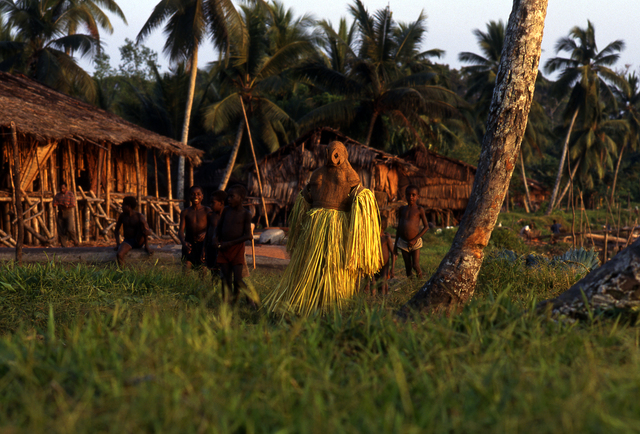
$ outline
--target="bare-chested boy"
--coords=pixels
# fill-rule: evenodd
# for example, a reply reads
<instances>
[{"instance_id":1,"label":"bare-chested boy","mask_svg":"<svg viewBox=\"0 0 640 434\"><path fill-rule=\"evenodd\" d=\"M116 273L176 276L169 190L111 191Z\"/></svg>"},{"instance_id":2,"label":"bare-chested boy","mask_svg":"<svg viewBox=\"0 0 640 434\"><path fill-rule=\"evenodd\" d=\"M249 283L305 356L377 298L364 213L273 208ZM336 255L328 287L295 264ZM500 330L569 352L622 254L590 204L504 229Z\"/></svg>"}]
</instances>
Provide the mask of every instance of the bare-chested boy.
<instances>
[{"instance_id":1,"label":"bare-chested boy","mask_svg":"<svg viewBox=\"0 0 640 434\"><path fill-rule=\"evenodd\" d=\"M221 270L225 298L233 303L237 301L241 288L247 288L242 278L243 267L245 263L245 242L251 240L252 236L251 229L251 213L241 205L247 194L246 189L240 185L234 185L228 189L228 195L227 200L228 204L223 211L216 229L218 244L218 254L217 261Z\"/></svg>"},{"instance_id":2,"label":"bare-chested boy","mask_svg":"<svg viewBox=\"0 0 640 434\"><path fill-rule=\"evenodd\" d=\"M217 231L216 231L227 197L227 193L219 189L218 191L214 192L211 199L211 207L212 211L209 215L207 229L206 254L206 264L212 273L212 279L215 281L219 276L219 271L220 267L217 263L218 248Z\"/></svg>"},{"instance_id":3,"label":"bare-chested boy","mask_svg":"<svg viewBox=\"0 0 640 434\"><path fill-rule=\"evenodd\" d=\"M117 258L117 262L120 267L125 266L125 257L131 249L140 248L144 247L148 255L152 255L152 251L149 247L148 242L148 236L151 232L149 227L143 214L136 211L137 203L137 199L132 196L127 196L123 199L122 208L122 212L119 217L116 224L115 230ZM120 243L120 226L123 230L124 240Z\"/></svg>"},{"instance_id":4,"label":"bare-chested boy","mask_svg":"<svg viewBox=\"0 0 640 434\"><path fill-rule=\"evenodd\" d=\"M204 248L207 231L208 217L211 212L210 208L202 205L203 195L202 189L197 186L192 186L189 191L189 198L191 205L183 210L180 215L180 219L178 237L182 244L182 258L184 270L188 270L200 266L204 264Z\"/></svg>"},{"instance_id":5,"label":"bare-chested boy","mask_svg":"<svg viewBox=\"0 0 640 434\"><path fill-rule=\"evenodd\" d=\"M422 237L427 231L429 227L424 210L417 203L419 195L419 191L417 186L412 184L406 187L405 193L407 204L399 209L399 219L397 231L397 235L394 248L394 255L400 249L404 260L407 277L411 276L414 269L418 278L422 278L422 273L419 263L419 255L422 244ZM420 229L420 222L424 226Z\"/></svg>"},{"instance_id":6,"label":"bare-chested boy","mask_svg":"<svg viewBox=\"0 0 640 434\"><path fill-rule=\"evenodd\" d=\"M395 263L394 245L390 235L385 232L388 224L388 220L386 216L381 216L381 232L380 239L383 258L383 265L379 272L375 274L371 280L371 295L377 295L377 286L380 286L380 290L383 295L388 295L388 280L390 276L390 270L393 270ZM370 285L368 282L365 291L368 292Z\"/></svg>"}]
</instances>

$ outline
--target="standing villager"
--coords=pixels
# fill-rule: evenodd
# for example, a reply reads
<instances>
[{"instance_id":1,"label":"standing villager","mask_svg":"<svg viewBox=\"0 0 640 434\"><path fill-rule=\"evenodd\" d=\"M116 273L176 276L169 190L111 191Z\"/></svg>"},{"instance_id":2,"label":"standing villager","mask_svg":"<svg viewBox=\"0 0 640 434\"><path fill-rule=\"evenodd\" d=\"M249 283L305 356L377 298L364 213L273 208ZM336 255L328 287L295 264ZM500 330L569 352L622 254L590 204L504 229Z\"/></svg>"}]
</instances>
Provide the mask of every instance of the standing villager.
<instances>
[{"instance_id":1,"label":"standing villager","mask_svg":"<svg viewBox=\"0 0 640 434\"><path fill-rule=\"evenodd\" d=\"M382 256L380 240L380 217L375 197L371 191L361 186L359 177L349 163L346 147L340 142L335 141L328 144L326 165L314 171L309 182L298 196L291 214L291 226L287 247L291 260L278 286L266 298L265 305L269 311L283 313L290 312L306 316L318 309L325 311L334 306L339 308L356 293L359 275L374 275L382 267Z\"/></svg>"},{"instance_id":2,"label":"standing villager","mask_svg":"<svg viewBox=\"0 0 640 434\"><path fill-rule=\"evenodd\" d=\"M189 191L189 198L191 205L181 212L180 217L178 236L182 245L182 253L183 271L204 265L205 261L205 240L207 232L208 222L208 218L211 213L211 208L202 205L202 201L204 197L202 189L198 186L192 186Z\"/></svg>"},{"instance_id":3,"label":"standing villager","mask_svg":"<svg viewBox=\"0 0 640 434\"><path fill-rule=\"evenodd\" d=\"M65 182L60 184L60 191L54 196L52 205L58 209L57 218L58 236L62 247L67 247L68 243L67 243L70 238L77 247L78 241L76 231L76 224L74 214L74 210L76 206L76 200L75 193L68 190L67 183Z\"/></svg>"},{"instance_id":4,"label":"standing villager","mask_svg":"<svg viewBox=\"0 0 640 434\"><path fill-rule=\"evenodd\" d=\"M422 273L419 262L420 250L422 247L422 236L428 231L429 227L424 210L417 203L419 196L419 188L412 184L406 187L405 194L407 205L403 206L399 209L399 218L397 231L397 235L394 247L394 255L399 250L401 251L403 260L405 264L406 273L407 277L411 277L414 269L418 279L422 279ZM422 222L422 229L419 227Z\"/></svg>"}]
</instances>

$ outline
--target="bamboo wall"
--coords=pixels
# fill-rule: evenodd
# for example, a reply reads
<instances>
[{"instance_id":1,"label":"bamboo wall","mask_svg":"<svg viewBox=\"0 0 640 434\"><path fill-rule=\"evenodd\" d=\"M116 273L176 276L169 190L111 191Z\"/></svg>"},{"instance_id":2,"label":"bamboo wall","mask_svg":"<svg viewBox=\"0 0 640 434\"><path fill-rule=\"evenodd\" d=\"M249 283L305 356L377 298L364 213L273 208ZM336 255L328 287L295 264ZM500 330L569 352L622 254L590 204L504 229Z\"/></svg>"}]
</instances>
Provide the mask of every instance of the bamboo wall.
<instances>
[{"instance_id":1,"label":"bamboo wall","mask_svg":"<svg viewBox=\"0 0 640 434\"><path fill-rule=\"evenodd\" d=\"M75 191L78 205L76 211L77 231L82 242L93 241L114 236L115 221L121 209L120 205L124 196L131 195L138 197L139 211L144 213L155 236L175 238L177 220L180 210L176 200L172 200L171 181L171 158L157 155L152 151L134 144L115 146L75 141L37 140L31 137L18 134L16 138L20 156L20 187L24 196L22 201L26 224L25 245L45 245L57 243L57 232L55 215L52 200L62 182L66 182L70 191ZM13 163L13 138L8 130L0 131L0 245L15 246L17 220L14 200ZM153 181L152 195L148 194L150 177ZM164 177L164 185L158 185L160 176ZM160 189L165 193L165 198L159 195Z\"/></svg>"}]
</instances>

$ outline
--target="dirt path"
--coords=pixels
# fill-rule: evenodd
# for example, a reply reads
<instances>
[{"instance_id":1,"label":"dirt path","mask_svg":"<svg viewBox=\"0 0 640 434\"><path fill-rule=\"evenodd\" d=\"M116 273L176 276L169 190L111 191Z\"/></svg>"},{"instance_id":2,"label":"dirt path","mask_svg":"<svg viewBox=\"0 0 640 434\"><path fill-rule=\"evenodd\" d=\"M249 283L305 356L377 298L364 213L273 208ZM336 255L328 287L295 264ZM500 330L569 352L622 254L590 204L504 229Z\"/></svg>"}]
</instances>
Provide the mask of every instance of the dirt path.
<instances>
[{"instance_id":1,"label":"dirt path","mask_svg":"<svg viewBox=\"0 0 640 434\"><path fill-rule=\"evenodd\" d=\"M42 263L52 261L75 263L106 263L115 261L116 253L112 245L108 246L69 247L65 248L59 247L44 248L40 247L23 247L23 263ZM159 261L167 263L179 263L181 256L181 246L174 244L152 245L153 255L149 256L142 250L136 249L131 251L127 257L127 261L145 261L154 262ZM283 268L290 262L284 246L273 245L256 245L255 251L256 259L256 266L265 266ZM0 248L0 262L15 260L15 249L7 248ZM250 244L245 247L246 260L249 267L253 265L251 248Z\"/></svg>"}]
</instances>

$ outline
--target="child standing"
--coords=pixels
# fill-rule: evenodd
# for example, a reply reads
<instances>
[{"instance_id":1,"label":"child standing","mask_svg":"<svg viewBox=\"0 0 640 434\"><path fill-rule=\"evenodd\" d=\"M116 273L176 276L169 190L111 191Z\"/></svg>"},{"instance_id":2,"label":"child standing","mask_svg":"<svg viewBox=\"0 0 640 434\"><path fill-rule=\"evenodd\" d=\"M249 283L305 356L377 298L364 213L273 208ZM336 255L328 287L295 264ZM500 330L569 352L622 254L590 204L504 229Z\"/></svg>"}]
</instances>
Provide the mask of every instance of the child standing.
<instances>
[{"instance_id":1,"label":"child standing","mask_svg":"<svg viewBox=\"0 0 640 434\"><path fill-rule=\"evenodd\" d=\"M368 282L365 290L367 293L371 282L371 295L377 295L377 287L379 283L381 293L384 295L388 295L388 280L390 276L390 270L394 270L395 262L394 245L390 235L385 232L388 224L388 220L386 216L381 216L381 233L380 238L383 261L383 265L379 272L374 275L370 282Z\"/></svg>"},{"instance_id":2,"label":"child standing","mask_svg":"<svg viewBox=\"0 0 640 434\"><path fill-rule=\"evenodd\" d=\"M125 257L131 249L140 248L144 247L148 255L153 254L148 244L148 236L151 232L149 227L143 214L136 211L137 203L137 199L132 196L127 196L123 199L122 208L122 212L119 216L116 225L115 230L117 258L117 262L120 267L125 266ZM122 243L120 241L120 227L123 228L124 239Z\"/></svg>"},{"instance_id":3,"label":"child standing","mask_svg":"<svg viewBox=\"0 0 640 434\"><path fill-rule=\"evenodd\" d=\"M415 270L418 278L422 278L422 273L419 263L419 255L422 244L422 237L427 231L429 227L424 210L417 203L419 195L419 188L412 184L406 187L405 193L407 204L399 209L399 219L397 231L397 235L394 247L394 255L400 249L404 260L407 277L412 277L412 270ZM420 222L424 226L420 229Z\"/></svg>"},{"instance_id":4,"label":"child standing","mask_svg":"<svg viewBox=\"0 0 640 434\"><path fill-rule=\"evenodd\" d=\"M209 215L207 227L206 255L206 264L212 274L212 280L214 283L219 274L220 268L217 262L218 249L217 248L218 241L216 231L222 212L225 206L225 202L227 198L227 193L219 189L218 191L214 192L211 199L210 207L212 211Z\"/></svg>"},{"instance_id":5,"label":"child standing","mask_svg":"<svg viewBox=\"0 0 640 434\"><path fill-rule=\"evenodd\" d=\"M217 262L220 267L225 297L234 304L237 300L241 289L247 288L242 278L243 267L245 264L245 242L251 240L252 236L251 227L251 213L241 205L247 194L246 189L240 185L234 185L228 189L228 205L223 210L216 228L218 254Z\"/></svg>"},{"instance_id":6,"label":"child standing","mask_svg":"<svg viewBox=\"0 0 640 434\"><path fill-rule=\"evenodd\" d=\"M207 230L208 217L211 212L210 208L202 205L202 201L204 196L201 188L197 186L192 186L189 191L189 197L191 205L183 210L180 215L180 219L178 237L182 244L182 260L185 271L204 264L204 247Z\"/></svg>"}]
</instances>

